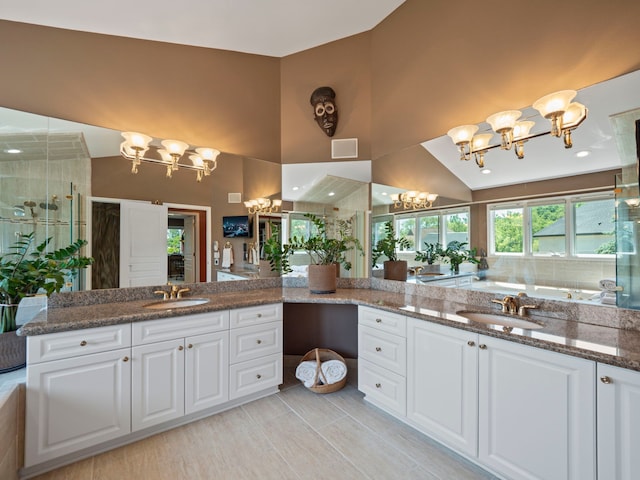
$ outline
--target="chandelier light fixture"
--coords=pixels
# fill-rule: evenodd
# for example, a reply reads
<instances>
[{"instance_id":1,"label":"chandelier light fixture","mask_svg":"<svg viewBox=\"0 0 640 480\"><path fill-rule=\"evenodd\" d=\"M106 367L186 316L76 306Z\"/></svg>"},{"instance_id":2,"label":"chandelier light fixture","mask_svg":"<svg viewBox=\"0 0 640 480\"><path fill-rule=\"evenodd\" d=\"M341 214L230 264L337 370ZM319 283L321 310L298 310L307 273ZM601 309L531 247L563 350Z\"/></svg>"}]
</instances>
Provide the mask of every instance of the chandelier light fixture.
<instances>
[{"instance_id":1,"label":"chandelier light fixture","mask_svg":"<svg viewBox=\"0 0 640 480\"><path fill-rule=\"evenodd\" d=\"M268 198L261 197L249 200L244 202L244 204L247 208L249 214L262 213L274 213L278 212L279 208L281 207L282 201L281 199L274 199L272 200Z\"/></svg>"},{"instance_id":2,"label":"chandelier light fixture","mask_svg":"<svg viewBox=\"0 0 640 480\"><path fill-rule=\"evenodd\" d=\"M529 120L519 121L523 113L518 110L511 110L499 112L489 116L486 121L494 132L500 135L500 144L490 145L494 133L486 133L476 134L480 128L476 125L464 125L450 129L447 133L460 152L460 160L468 161L473 158L475 162L480 168L484 168L485 154L490 150L499 147L504 150L513 149L518 159L524 158L524 143L531 139L546 135L550 135L563 138L565 148L572 148L571 134L587 117L587 109L584 105L572 101L577 94L576 90L564 90L544 96L533 103L533 108L537 110L541 116L549 120L551 124L551 130L535 134L530 133L536 122Z\"/></svg>"},{"instance_id":3,"label":"chandelier light fixture","mask_svg":"<svg viewBox=\"0 0 640 480\"><path fill-rule=\"evenodd\" d=\"M196 170L196 182L201 182L204 177L210 175L217 167L217 158L221 151L211 148L205 147L188 150L190 145L178 140L164 140L160 142L163 148L159 148L151 147L150 143L154 140L150 136L136 132L124 132L120 134L126 139L121 143L120 150L121 155L132 162L131 172L137 175L139 165L143 162L160 164L166 167L166 177L171 179L173 172L181 168ZM180 160L186 153L190 153L188 157L192 164L180 163ZM155 158L148 155L151 148L161 157Z\"/></svg>"},{"instance_id":4,"label":"chandelier light fixture","mask_svg":"<svg viewBox=\"0 0 640 480\"><path fill-rule=\"evenodd\" d=\"M437 198L439 194L417 191L407 191L399 194L391 194L391 199L394 203L394 207L399 208L418 210L416 209L425 209L432 208L434 202Z\"/></svg>"}]
</instances>

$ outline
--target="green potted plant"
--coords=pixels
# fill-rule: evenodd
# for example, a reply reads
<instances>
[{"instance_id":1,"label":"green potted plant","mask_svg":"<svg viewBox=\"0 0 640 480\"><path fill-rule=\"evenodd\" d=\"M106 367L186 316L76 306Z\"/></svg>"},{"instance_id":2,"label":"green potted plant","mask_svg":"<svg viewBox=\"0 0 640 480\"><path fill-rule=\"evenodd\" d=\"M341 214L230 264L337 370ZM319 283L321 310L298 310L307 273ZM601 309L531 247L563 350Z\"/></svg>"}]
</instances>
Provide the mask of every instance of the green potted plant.
<instances>
[{"instance_id":1,"label":"green potted plant","mask_svg":"<svg viewBox=\"0 0 640 480\"><path fill-rule=\"evenodd\" d=\"M10 252L0 256L0 335L3 341L14 343L19 342L23 337L15 338L17 306L23 298L44 292L48 296L55 292L59 292L65 285L68 277L76 274L81 269L85 268L93 262L93 258L80 256L79 251L87 242L83 240L78 240L67 247L50 252L45 251L52 238L46 240L34 247L35 234L19 234L19 239L9 248ZM21 364L3 367L7 370L20 367Z\"/></svg>"},{"instance_id":2,"label":"green potted plant","mask_svg":"<svg viewBox=\"0 0 640 480\"><path fill-rule=\"evenodd\" d=\"M346 256L347 252L354 249L362 252L361 244L358 239L352 236L346 222L338 222L338 228L334 237L330 237L327 232L326 221L308 212L305 217L309 218L313 225L313 234L306 238L295 236L289 238L288 243L282 246L280 251L273 252L267 257L272 266L280 262L283 272L287 273L291 271L288 259L295 251L305 250L310 258L308 276L309 288L312 293L332 293L336 291L337 283L337 266L341 265L348 271L353 266Z\"/></svg>"},{"instance_id":3,"label":"green potted plant","mask_svg":"<svg viewBox=\"0 0 640 480\"><path fill-rule=\"evenodd\" d=\"M439 271L439 265L433 265L442 256L443 252L442 246L439 242L433 243L424 242L425 247L425 251L417 251L415 256L415 260L419 262L426 262L429 267L426 271L431 272Z\"/></svg>"},{"instance_id":4,"label":"green potted plant","mask_svg":"<svg viewBox=\"0 0 640 480\"><path fill-rule=\"evenodd\" d=\"M379 239L372 249L372 266L375 266L378 260L383 256L388 259L384 262L384 278L386 279L406 281L407 277L407 260L398 260L397 252L399 248L408 249L411 245L410 241L404 236L396 237L392 221L385 222L385 233L383 237Z\"/></svg>"},{"instance_id":5,"label":"green potted plant","mask_svg":"<svg viewBox=\"0 0 640 480\"><path fill-rule=\"evenodd\" d=\"M262 247L264 260L260 261L259 273L261 277L278 276L284 273L290 272L291 270L288 260L288 255L286 255L281 240L280 229L278 225L269 222L271 229L271 236L265 239Z\"/></svg>"},{"instance_id":6,"label":"green potted plant","mask_svg":"<svg viewBox=\"0 0 640 480\"><path fill-rule=\"evenodd\" d=\"M466 249L467 242L451 241L447 245L442 254L443 259L450 264L452 273L456 274L459 273L459 268L460 264L466 261L477 264L480 262L475 258L476 254L476 249Z\"/></svg>"}]
</instances>

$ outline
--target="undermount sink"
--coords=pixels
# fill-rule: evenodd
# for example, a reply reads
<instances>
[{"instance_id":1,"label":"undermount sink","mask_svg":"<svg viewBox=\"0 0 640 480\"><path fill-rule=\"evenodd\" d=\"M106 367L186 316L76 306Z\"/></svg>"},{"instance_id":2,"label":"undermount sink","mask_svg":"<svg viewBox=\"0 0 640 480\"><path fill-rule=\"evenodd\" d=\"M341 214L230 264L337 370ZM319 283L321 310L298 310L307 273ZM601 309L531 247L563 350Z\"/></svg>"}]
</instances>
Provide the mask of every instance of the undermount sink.
<instances>
[{"instance_id":1,"label":"undermount sink","mask_svg":"<svg viewBox=\"0 0 640 480\"><path fill-rule=\"evenodd\" d=\"M165 300L152 303L144 305L144 308L160 310L165 310L177 308L182 308L195 306L205 304L209 302L209 299L203 298L180 298L182 299Z\"/></svg>"},{"instance_id":2,"label":"undermount sink","mask_svg":"<svg viewBox=\"0 0 640 480\"><path fill-rule=\"evenodd\" d=\"M480 323L498 325L506 327L529 329L542 329L544 326L536 322L519 317L503 315L496 313L465 311L459 311L455 313L471 321Z\"/></svg>"}]
</instances>

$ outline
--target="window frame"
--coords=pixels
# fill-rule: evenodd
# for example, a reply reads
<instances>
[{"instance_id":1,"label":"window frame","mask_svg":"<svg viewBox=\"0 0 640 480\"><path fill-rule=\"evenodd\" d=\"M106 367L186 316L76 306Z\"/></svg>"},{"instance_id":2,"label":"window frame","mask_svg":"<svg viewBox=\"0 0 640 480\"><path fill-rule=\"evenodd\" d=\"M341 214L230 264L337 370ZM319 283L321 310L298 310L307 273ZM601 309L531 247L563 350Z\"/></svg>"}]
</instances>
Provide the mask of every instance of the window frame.
<instances>
[{"instance_id":1,"label":"window frame","mask_svg":"<svg viewBox=\"0 0 640 480\"><path fill-rule=\"evenodd\" d=\"M398 221L409 218L415 218L414 250L403 250L402 253L414 253L423 250L423 241L420 227L420 219L424 217L439 217L438 222L438 242L445 248L447 243L446 234L446 227L445 216L462 213L466 214L467 222L466 243L470 244L471 220L471 210L469 206L461 207L437 209L421 210L413 212L408 212L394 215L394 229L398 233Z\"/></svg>"}]
</instances>

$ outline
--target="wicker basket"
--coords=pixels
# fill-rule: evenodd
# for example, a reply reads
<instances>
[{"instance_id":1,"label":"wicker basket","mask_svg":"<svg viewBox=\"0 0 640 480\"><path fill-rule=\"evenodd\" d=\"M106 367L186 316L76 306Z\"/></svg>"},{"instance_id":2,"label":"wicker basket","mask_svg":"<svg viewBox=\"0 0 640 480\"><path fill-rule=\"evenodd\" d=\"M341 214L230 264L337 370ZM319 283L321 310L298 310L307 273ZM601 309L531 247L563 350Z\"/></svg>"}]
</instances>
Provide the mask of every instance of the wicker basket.
<instances>
[{"instance_id":1,"label":"wicker basket","mask_svg":"<svg viewBox=\"0 0 640 480\"><path fill-rule=\"evenodd\" d=\"M320 383L324 375L321 370L321 363L325 361L334 360L338 360L347 365L343 357L337 353L329 349L316 348L308 352L303 356L300 362L316 360L316 371L313 385L309 389L316 393L331 393L340 390L345 386L347 378L346 376L338 382L331 384L322 384Z\"/></svg>"}]
</instances>

